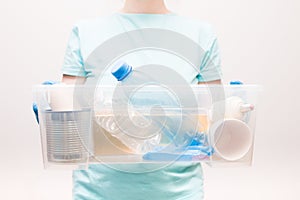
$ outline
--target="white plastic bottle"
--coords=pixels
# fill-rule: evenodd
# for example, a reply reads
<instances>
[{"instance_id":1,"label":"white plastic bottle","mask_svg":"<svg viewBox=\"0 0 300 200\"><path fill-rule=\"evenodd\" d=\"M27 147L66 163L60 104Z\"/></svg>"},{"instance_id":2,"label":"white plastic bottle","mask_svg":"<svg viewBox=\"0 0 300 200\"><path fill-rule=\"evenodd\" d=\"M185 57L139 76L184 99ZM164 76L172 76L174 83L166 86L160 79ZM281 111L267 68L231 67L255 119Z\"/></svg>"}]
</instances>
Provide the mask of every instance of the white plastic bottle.
<instances>
[{"instance_id":1,"label":"white plastic bottle","mask_svg":"<svg viewBox=\"0 0 300 200\"><path fill-rule=\"evenodd\" d=\"M246 121L245 118L253 109L254 111L254 105L245 103L240 97L236 96L232 96L230 97L225 99L225 100L214 103L210 111L210 117L211 121L216 121L216 119L220 120L221 119L236 119L244 121Z\"/></svg>"}]
</instances>

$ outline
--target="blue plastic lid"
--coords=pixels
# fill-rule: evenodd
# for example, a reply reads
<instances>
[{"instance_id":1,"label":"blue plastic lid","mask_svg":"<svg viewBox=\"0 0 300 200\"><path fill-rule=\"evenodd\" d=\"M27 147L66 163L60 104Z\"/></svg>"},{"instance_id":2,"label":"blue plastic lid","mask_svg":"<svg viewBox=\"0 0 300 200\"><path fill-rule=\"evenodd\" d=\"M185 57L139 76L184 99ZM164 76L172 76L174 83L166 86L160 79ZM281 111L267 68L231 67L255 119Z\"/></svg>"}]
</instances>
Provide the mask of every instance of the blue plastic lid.
<instances>
[{"instance_id":1,"label":"blue plastic lid","mask_svg":"<svg viewBox=\"0 0 300 200\"><path fill-rule=\"evenodd\" d=\"M120 61L116 63L113 67L111 71L112 75L119 81L121 81L127 77L132 71L132 66L128 65L127 63L123 61Z\"/></svg>"}]
</instances>

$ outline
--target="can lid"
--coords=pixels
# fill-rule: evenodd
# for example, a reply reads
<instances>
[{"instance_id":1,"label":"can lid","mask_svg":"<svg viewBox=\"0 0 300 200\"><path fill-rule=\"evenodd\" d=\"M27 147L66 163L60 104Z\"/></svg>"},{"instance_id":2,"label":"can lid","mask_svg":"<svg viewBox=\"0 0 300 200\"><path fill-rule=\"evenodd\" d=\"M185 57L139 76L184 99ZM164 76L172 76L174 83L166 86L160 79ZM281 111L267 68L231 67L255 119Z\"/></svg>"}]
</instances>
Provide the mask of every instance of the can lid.
<instances>
[{"instance_id":1,"label":"can lid","mask_svg":"<svg viewBox=\"0 0 300 200\"><path fill-rule=\"evenodd\" d=\"M123 61L120 61L116 63L113 67L111 71L112 75L119 81L121 81L127 77L132 71L132 66L128 65L127 63Z\"/></svg>"}]
</instances>

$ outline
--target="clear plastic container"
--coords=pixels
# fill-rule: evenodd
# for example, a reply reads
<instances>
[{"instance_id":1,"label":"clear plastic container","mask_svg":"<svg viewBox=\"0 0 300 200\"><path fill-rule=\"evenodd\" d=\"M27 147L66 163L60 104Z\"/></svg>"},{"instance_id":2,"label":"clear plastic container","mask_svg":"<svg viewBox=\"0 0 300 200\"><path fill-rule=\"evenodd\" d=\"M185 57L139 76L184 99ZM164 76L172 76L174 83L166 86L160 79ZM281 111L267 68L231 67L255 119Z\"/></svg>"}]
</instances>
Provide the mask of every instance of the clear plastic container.
<instances>
[{"instance_id":1,"label":"clear plastic container","mask_svg":"<svg viewBox=\"0 0 300 200\"><path fill-rule=\"evenodd\" d=\"M90 163L109 164L122 163L158 163L181 162L205 162L212 166L224 166L241 165L248 166L252 164L255 130L256 115L258 110L258 100L261 87L256 85L197 85L191 86L192 95L180 86L176 86L179 93L175 95L166 88L154 86L140 88L132 98L133 103L125 107L113 105L117 100L114 86L100 86L93 88L93 98L89 95L85 95L89 89L85 87L76 87L77 91L69 101L57 106L53 105L51 98L54 93L67 95L72 86L52 85L54 86L35 86L35 98L39 108L41 133L43 145L43 153L45 166L52 165L58 166L63 165L81 166L85 167ZM140 138L141 144L147 150L140 152L136 152L129 143L131 137L134 144ZM156 137L151 148L147 148L149 144L141 141L149 141L151 130ZM198 105L193 104L183 107L178 100L189 102L194 97ZM126 136L126 142L122 141L119 132ZM56 130L64 136L57 135ZM72 130L76 123L76 131ZM62 107L69 108L66 112ZM138 127L139 132L134 132ZM55 107L53 111L50 106ZM143 133L143 129L148 130Z\"/></svg>"}]
</instances>

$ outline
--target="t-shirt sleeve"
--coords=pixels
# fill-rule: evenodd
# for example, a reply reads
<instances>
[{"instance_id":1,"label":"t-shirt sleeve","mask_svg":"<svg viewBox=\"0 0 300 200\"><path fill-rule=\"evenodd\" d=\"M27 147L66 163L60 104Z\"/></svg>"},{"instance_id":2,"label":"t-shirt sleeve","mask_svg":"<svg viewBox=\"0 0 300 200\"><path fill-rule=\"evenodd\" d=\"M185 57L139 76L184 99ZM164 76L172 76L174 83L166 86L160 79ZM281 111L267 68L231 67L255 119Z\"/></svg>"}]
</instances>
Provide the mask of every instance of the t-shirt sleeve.
<instances>
[{"instance_id":1,"label":"t-shirt sleeve","mask_svg":"<svg viewBox=\"0 0 300 200\"><path fill-rule=\"evenodd\" d=\"M210 44L208 49L205 53L200 66L200 72L198 76L197 75L198 81L199 82L206 82L210 81L221 80L222 78L221 63L220 52L217 38L215 37Z\"/></svg>"},{"instance_id":2,"label":"t-shirt sleeve","mask_svg":"<svg viewBox=\"0 0 300 200\"><path fill-rule=\"evenodd\" d=\"M87 77L87 73L88 74L84 68L84 63L81 52L81 47L80 43L79 30L78 26L74 26L72 30L71 34L69 38L66 50L63 64L62 69L62 73L65 75Z\"/></svg>"}]
</instances>

